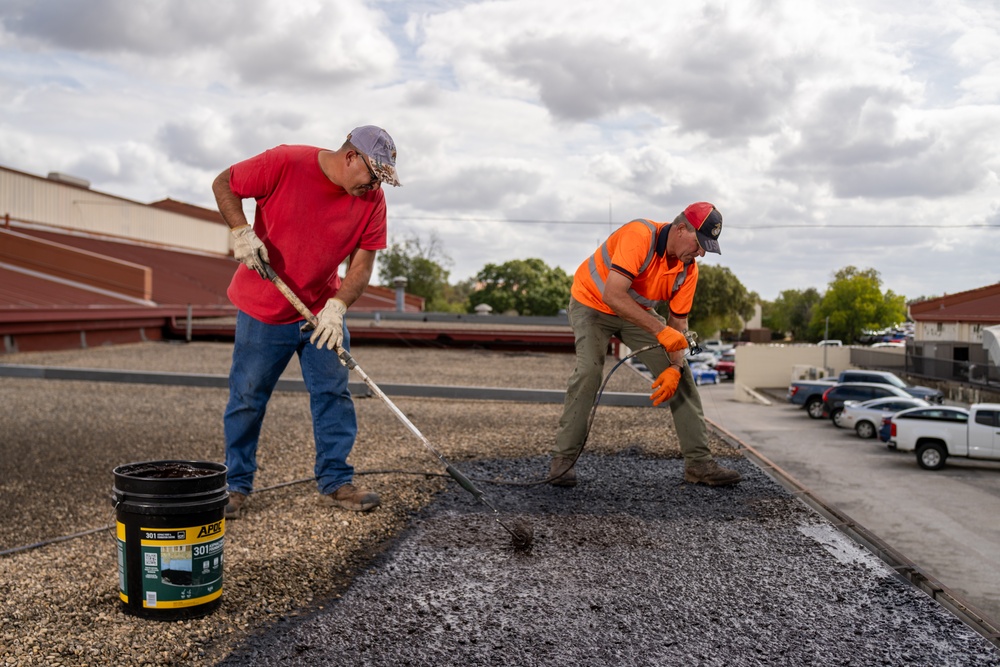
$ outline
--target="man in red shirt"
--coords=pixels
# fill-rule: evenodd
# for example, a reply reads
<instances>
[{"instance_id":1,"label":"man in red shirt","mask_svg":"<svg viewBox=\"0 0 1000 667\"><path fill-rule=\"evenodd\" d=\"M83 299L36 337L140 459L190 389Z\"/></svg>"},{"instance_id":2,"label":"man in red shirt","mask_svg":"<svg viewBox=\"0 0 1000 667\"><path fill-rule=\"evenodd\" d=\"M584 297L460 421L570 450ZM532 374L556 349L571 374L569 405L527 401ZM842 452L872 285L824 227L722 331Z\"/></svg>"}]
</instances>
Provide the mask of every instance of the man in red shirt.
<instances>
[{"instance_id":1,"label":"man in red shirt","mask_svg":"<svg viewBox=\"0 0 1000 667\"><path fill-rule=\"evenodd\" d=\"M395 171L396 148L389 134L374 125L354 129L338 150L282 145L229 167L212 184L220 212L234 235L234 256L241 262L226 293L239 310L230 379L230 396L224 417L224 426L230 498L225 517L239 518L253 486L258 441L266 407L274 387L293 354L297 355L310 397L316 453L315 475L320 493L328 504L355 511L367 511L379 505L379 495L352 485L353 469L346 461L357 435L356 415L348 387L348 369L338 360L338 348L350 349L350 335L343 321L347 309L363 292L372 274L376 251L386 247L386 206L381 184L400 185ZM302 316L267 279L264 263L268 263L318 318L318 326L312 331L301 331ZM243 213L242 199L255 198L256 208L252 227ZM349 258L349 266L342 280L338 267Z\"/></svg>"},{"instance_id":2,"label":"man in red shirt","mask_svg":"<svg viewBox=\"0 0 1000 667\"><path fill-rule=\"evenodd\" d=\"M685 363L687 318L692 306L698 277L697 259L707 251L721 254L718 238L722 229L722 216L711 203L701 202L689 206L671 223L658 223L647 220L634 220L615 231L575 272L568 314L575 335L576 365L569 384L550 463L549 483L559 486L574 486L577 482L575 464L587 435L589 415L601 384L607 347L612 336L616 336L633 350L659 343L660 347L644 353L639 357L656 378L651 398L656 406L668 399L685 462L685 481L716 486L734 484L742 479L738 472L718 465L709 451L705 421L698 390ZM660 303L669 303L669 317L665 320L652 309Z\"/></svg>"}]
</instances>

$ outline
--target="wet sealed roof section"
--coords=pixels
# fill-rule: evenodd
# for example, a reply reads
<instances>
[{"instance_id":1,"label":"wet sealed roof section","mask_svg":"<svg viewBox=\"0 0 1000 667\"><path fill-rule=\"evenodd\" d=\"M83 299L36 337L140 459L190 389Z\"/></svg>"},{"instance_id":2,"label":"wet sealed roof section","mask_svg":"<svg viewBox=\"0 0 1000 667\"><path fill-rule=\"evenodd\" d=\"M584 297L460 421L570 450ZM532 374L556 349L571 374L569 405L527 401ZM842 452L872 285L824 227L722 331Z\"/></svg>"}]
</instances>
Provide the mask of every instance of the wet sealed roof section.
<instances>
[{"instance_id":1,"label":"wet sealed roof section","mask_svg":"<svg viewBox=\"0 0 1000 667\"><path fill-rule=\"evenodd\" d=\"M344 597L302 620L283 622L246 640L222 665L272 662L293 665L334 665L347 654L355 664L654 665L797 665L812 664L891 665L1000 664L998 649L837 530L746 460L731 461L746 478L738 487L719 489L683 484L681 460L646 458L632 451L612 456L583 455L578 465L584 480L577 488L485 486L500 510L533 522L536 540L530 553L516 552L491 516L454 485L437 499L390 550L356 580ZM529 478L546 463L536 459L467 464L467 471L482 478Z\"/></svg>"}]
</instances>

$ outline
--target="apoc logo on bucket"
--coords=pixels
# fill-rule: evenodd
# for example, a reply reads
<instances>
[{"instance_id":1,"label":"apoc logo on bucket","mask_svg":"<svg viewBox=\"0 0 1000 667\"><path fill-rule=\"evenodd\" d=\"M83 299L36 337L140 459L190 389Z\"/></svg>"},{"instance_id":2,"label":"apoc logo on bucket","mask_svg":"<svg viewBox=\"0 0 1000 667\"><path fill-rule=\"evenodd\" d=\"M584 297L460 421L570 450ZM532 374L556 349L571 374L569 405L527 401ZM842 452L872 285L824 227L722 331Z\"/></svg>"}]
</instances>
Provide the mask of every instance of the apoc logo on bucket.
<instances>
[{"instance_id":1,"label":"apoc logo on bucket","mask_svg":"<svg viewBox=\"0 0 1000 667\"><path fill-rule=\"evenodd\" d=\"M197 535L198 538L201 538L223 533L222 532L223 521L225 520L202 526Z\"/></svg>"}]
</instances>

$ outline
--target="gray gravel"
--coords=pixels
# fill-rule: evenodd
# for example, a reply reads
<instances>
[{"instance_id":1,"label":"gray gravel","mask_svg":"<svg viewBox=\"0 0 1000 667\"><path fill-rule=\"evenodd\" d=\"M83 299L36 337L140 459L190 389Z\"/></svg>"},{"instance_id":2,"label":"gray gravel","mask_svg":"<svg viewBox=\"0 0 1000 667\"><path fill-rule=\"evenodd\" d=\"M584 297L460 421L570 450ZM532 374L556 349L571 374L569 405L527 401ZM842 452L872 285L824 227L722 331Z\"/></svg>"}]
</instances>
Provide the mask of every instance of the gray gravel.
<instances>
[{"instance_id":1,"label":"gray gravel","mask_svg":"<svg viewBox=\"0 0 1000 667\"><path fill-rule=\"evenodd\" d=\"M945 664L995 664L996 652L929 600L867 562L840 569L837 558L815 546L829 537L804 534L786 519L824 526L717 437L710 443L717 456L732 458L752 478L733 491L679 485L679 461L669 410L601 408L581 467L585 482L575 490L483 486L502 511L528 515L537 533L535 549L526 557L509 552L507 536L469 494L435 476L376 473L385 469L441 473L438 465L378 399L357 400L361 433L351 461L361 473L356 481L382 493L383 507L363 515L323 508L311 482L285 484L310 477L314 460L307 398L303 394L281 393L272 400L262 435L258 488L274 487L251 496L248 518L227 525L223 606L206 618L168 623L135 619L119 609L114 539L103 531L0 558L0 665L209 665L281 660L286 664L448 664L453 656L494 660L485 645L502 647L496 658L512 664L557 664L563 626L576 633L579 643L642 665L629 640L669 662L687 650L703 664L713 664L727 640L740 636L739 653L752 663L756 645L805 643L819 652L837 624L811 603L844 588L849 599L839 604L859 624L864 610L880 621L851 626L870 648L891 634L890 646L910 647L915 633L932 632ZM0 456L0 551L110 524L112 468L127 462L162 459L221 460L224 390L4 378L0 383L4 411ZM535 478L542 475L561 406L400 398L398 405L447 458L473 475ZM571 355L358 347L353 355L375 381L562 389L572 367ZM7 355L2 363L226 374L230 345L152 343L81 351ZM304 663L341 630L310 628L330 610L351 626L349 654L326 654L326 662ZM718 608L745 596L763 605L750 615L692 613L699 593L726 589ZM608 389L648 393L648 382L622 368ZM771 558L753 556L741 546L747 540L777 549ZM785 609L781 588L815 587ZM586 632L611 626L613 646ZM656 619L691 619L674 630L656 626ZM621 484L628 475L646 475L641 488ZM809 565L800 572L787 565L798 553ZM406 634L428 646L407 653ZM303 633L302 639L283 644L282 632ZM378 654L383 635L397 647ZM682 543L694 547L693 556L678 557ZM711 577L697 574L711 556ZM709 635L692 644L696 630ZM823 632L808 634L818 620Z\"/></svg>"},{"instance_id":2,"label":"gray gravel","mask_svg":"<svg viewBox=\"0 0 1000 667\"><path fill-rule=\"evenodd\" d=\"M248 519L227 524L223 605L208 618L167 624L140 620L122 614L118 600L115 549L112 534L103 532L1 557L0 665L212 665L249 632L281 616L294 615L343 593L356 571L377 554L446 483L437 476L360 474L357 481L380 492L384 503L377 511L362 515L323 508L311 481L254 494ZM0 551L112 524L112 469L129 462L170 459L219 461L223 459L222 416L227 397L226 390L3 378L0 383L3 410L0 450ZM395 402L446 457L458 464L483 457L531 457L547 450L560 412L557 405L403 399ZM370 347L355 349L355 358L377 382L560 388L571 370L571 356ZM24 353L0 358L3 363L226 374L231 353L229 344L147 344L47 353ZM257 485L261 489L311 477L314 456L307 396L281 392L272 398L262 434ZM377 398L356 401L361 432L351 460L359 472L385 470L441 472L437 463ZM656 451L665 456L676 455L669 412L661 409L634 426L635 408L606 408L594 428L594 452L627 448L657 432ZM649 385L622 369L610 383L615 391L644 391Z\"/></svg>"},{"instance_id":3,"label":"gray gravel","mask_svg":"<svg viewBox=\"0 0 1000 667\"><path fill-rule=\"evenodd\" d=\"M746 478L736 489L712 489L681 484L682 463L675 459L650 459L633 450L612 457L584 456L579 466L588 481L573 490L551 488L503 490L504 511L532 520L537 538L528 555L509 548L505 535L459 493L451 490L424 511L408 532L353 583L344 598L304 619L286 620L250 637L221 664L228 666L255 664L308 665L706 665L1000 665L995 648L783 490L747 460L734 461ZM473 471L488 477L515 477L531 473L539 460L476 463Z\"/></svg>"}]
</instances>

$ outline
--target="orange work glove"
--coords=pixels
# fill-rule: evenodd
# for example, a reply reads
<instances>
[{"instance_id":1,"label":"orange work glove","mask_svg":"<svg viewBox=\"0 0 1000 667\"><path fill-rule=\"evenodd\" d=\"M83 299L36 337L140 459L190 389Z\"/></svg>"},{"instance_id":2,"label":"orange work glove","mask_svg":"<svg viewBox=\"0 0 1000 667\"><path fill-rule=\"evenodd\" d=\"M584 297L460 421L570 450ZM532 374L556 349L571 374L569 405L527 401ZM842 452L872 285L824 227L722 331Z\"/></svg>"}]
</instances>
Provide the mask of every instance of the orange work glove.
<instances>
[{"instance_id":1,"label":"orange work glove","mask_svg":"<svg viewBox=\"0 0 1000 667\"><path fill-rule=\"evenodd\" d=\"M670 366L659 375L652 385L653 392L650 397L653 401L653 405L656 406L669 399L675 394L681 377L681 373L677 366Z\"/></svg>"},{"instance_id":2,"label":"orange work glove","mask_svg":"<svg viewBox=\"0 0 1000 667\"><path fill-rule=\"evenodd\" d=\"M661 346L665 348L667 352L671 352L688 349L688 342L684 335L675 329L666 326L658 333L656 337Z\"/></svg>"}]
</instances>

